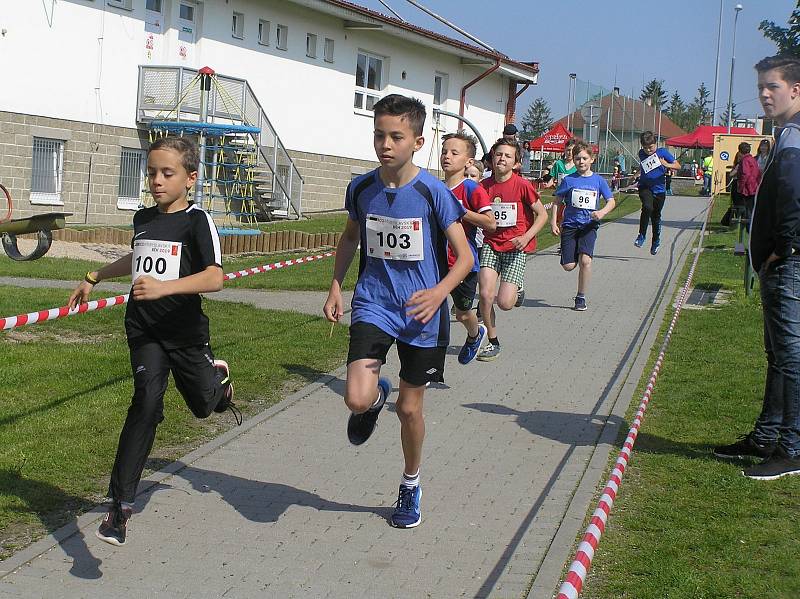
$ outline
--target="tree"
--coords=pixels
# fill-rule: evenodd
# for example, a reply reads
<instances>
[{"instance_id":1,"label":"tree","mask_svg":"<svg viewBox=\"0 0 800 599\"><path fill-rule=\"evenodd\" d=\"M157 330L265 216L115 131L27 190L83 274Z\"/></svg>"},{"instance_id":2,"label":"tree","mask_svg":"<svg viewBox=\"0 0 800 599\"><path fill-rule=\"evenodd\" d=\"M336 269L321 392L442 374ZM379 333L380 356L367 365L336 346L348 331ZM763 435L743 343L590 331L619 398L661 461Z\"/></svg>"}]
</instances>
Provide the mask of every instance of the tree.
<instances>
[{"instance_id":1,"label":"tree","mask_svg":"<svg viewBox=\"0 0 800 599\"><path fill-rule=\"evenodd\" d=\"M781 27L773 22L765 20L761 21L759 28L765 37L773 41L777 46L780 54L788 54L793 56L800 57L800 0L798 0L796 7L789 18L789 28Z\"/></svg>"},{"instance_id":2,"label":"tree","mask_svg":"<svg viewBox=\"0 0 800 599\"><path fill-rule=\"evenodd\" d=\"M711 94L702 81L695 97L687 108L684 122L680 125L687 130L691 130L700 125L712 124L711 120L712 116L708 106Z\"/></svg>"},{"instance_id":3,"label":"tree","mask_svg":"<svg viewBox=\"0 0 800 599\"><path fill-rule=\"evenodd\" d=\"M551 111L547 101L541 98L537 98L528 108L521 121L522 130L521 135L521 140L531 140L537 138L550 129L552 125L552 120Z\"/></svg>"},{"instance_id":4,"label":"tree","mask_svg":"<svg viewBox=\"0 0 800 599\"><path fill-rule=\"evenodd\" d=\"M685 116L687 108L685 104L677 91L672 94L666 112L667 115L674 123L683 128L682 124L685 119Z\"/></svg>"},{"instance_id":5,"label":"tree","mask_svg":"<svg viewBox=\"0 0 800 599\"><path fill-rule=\"evenodd\" d=\"M667 100L667 93L664 89L664 80L653 79L646 84L641 93L640 100L643 101L651 100L651 105L658 109L665 105Z\"/></svg>"},{"instance_id":6,"label":"tree","mask_svg":"<svg viewBox=\"0 0 800 599\"><path fill-rule=\"evenodd\" d=\"M726 106L725 110L720 117L719 124L721 126L727 126L728 122L728 107ZM732 117L731 121L733 126L734 122L742 116L736 112L736 107L735 103L732 103L731 106Z\"/></svg>"}]
</instances>

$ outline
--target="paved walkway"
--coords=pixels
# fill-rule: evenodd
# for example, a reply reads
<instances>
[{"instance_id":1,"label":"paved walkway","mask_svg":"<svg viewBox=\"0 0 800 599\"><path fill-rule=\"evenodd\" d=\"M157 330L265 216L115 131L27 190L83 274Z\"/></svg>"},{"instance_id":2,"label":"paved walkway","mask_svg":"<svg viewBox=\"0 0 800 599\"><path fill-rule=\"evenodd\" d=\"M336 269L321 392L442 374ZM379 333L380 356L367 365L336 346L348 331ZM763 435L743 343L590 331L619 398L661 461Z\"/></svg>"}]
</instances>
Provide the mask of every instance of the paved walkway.
<instances>
[{"instance_id":1,"label":"paved walkway","mask_svg":"<svg viewBox=\"0 0 800 599\"><path fill-rule=\"evenodd\" d=\"M361 448L350 447L345 436L346 411L342 403L342 368L150 478L156 482L139 497L126 548L114 548L93 537L100 511L84 515L71 525L1 563L0 597L323 597L550 598L596 487L635 387L686 254L705 209L704 199L673 197L667 202L663 250L655 257L633 247L637 214L601 228L587 313L571 311L577 273L563 273L553 252L540 253L528 263L525 307L498 316L503 352L496 362L459 366L452 355L446 374L447 383L428 390L426 406L427 439L421 475L424 492L422 526L412 530L396 530L387 525L402 469L398 422L390 408L381 416L375 436ZM452 354L456 354L464 335L454 322ZM392 354L385 370L397 383L397 358Z\"/></svg>"}]
</instances>

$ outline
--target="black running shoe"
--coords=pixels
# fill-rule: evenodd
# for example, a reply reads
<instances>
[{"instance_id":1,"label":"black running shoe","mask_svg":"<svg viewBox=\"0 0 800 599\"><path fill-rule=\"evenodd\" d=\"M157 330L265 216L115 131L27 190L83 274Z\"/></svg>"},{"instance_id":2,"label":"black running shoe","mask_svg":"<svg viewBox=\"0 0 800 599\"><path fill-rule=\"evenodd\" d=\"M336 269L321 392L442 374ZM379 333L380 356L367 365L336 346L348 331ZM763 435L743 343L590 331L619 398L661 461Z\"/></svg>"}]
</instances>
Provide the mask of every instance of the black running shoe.
<instances>
[{"instance_id":1,"label":"black running shoe","mask_svg":"<svg viewBox=\"0 0 800 599\"><path fill-rule=\"evenodd\" d=\"M752 432L742 436L734 443L727 445L715 447L712 454L718 457L728 459L740 459L753 457L755 458L766 459L773 455L776 447L776 443L772 443L762 444L755 441Z\"/></svg>"},{"instance_id":2,"label":"black running shoe","mask_svg":"<svg viewBox=\"0 0 800 599\"><path fill-rule=\"evenodd\" d=\"M367 441L374 431L376 427L378 416L385 404L387 398L391 391L392 387L391 382L386 378L380 377L378 384L380 398L378 403L365 412L358 414L352 413L348 419L347 432L349 440L353 445L360 445Z\"/></svg>"},{"instance_id":3,"label":"black running shoe","mask_svg":"<svg viewBox=\"0 0 800 599\"><path fill-rule=\"evenodd\" d=\"M96 536L100 539L112 545L121 546L125 544L126 540L126 534L127 522L131 515L132 510L128 508L123 508L120 503L115 501L96 532Z\"/></svg>"},{"instance_id":4,"label":"black running shoe","mask_svg":"<svg viewBox=\"0 0 800 599\"><path fill-rule=\"evenodd\" d=\"M785 476L796 475L800 475L800 456L790 457L783 447L777 446L771 456L760 463L743 470L743 475L749 478L757 480L774 480Z\"/></svg>"}]
</instances>

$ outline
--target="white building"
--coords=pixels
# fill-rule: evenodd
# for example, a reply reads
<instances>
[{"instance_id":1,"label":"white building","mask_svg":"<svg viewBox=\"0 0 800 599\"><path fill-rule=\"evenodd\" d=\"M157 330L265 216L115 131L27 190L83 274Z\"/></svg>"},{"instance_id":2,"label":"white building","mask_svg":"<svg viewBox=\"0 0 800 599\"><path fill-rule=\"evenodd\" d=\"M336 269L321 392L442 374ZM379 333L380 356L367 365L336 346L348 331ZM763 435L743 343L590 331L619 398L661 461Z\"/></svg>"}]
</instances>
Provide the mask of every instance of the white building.
<instances>
[{"instance_id":1,"label":"white building","mask_svg":"<svg viewBox=\"0 0 800 599\"><path fill-rule=\"evenodd\" d=\"M517 62L497 52L455 40L341 0L46 0L42 2L0 0L0 46L5 84L0 100L0 181L12 192L17 216L55 210L72 212L71 223L128 223L136 201L129 201L141 175L141 157L149 142L147 123L141 120L140 68L162 65L195 69L208 65L218 74L246 81L304 179L302 201L304 212L342 208L344 187L352 177L376 165L372 145L372 103L389 92L419 97L429 108L425 145L415 158L419 166L437 168L433 107L463 115L475 125L489 144L500 135L505 123L512 121L520 85L536 84L538 64ZM459 122L446 116L439 123L446 132L455 130Z\"/></svg>"}]
</instances>

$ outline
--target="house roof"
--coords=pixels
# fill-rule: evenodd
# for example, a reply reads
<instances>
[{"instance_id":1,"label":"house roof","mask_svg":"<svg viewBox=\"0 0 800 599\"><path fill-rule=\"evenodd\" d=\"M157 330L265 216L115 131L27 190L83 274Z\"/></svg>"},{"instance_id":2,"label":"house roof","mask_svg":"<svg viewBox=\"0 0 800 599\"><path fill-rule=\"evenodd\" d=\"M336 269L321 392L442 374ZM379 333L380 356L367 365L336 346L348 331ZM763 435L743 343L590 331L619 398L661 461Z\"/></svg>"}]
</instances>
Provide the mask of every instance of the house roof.
<instances>
[{"instance_id":1,"label":"house roof","mask_svg":"<svg viewBox=\"0 0 800 599\"><path fill-rule=\"evenodd\" d=\"M334 16L342 18L345 22L345 27L352 29L369 29L383 31L393 36L408 39L461 57L462 65L489 66L496 63L500 64L499 71L513 79L525 83L537 84L539 69L539 62L525 62L512 59L505 54L461 41L412 24L367 8L346 0L290 0L291 2Z\"/></svg>"},{"instance_id":2,"label":"house roof","mask_svg":"<svg viewBox=\"0 0 800 599\"><path fill-rule=\"evenodd\" d=\"M659 113L658 109L642 101L617 95L612 93L594 101L600 105L600 115L599 128L602 130L606 128L606 124L609 119L609 109L611 109L610 116L610 131L640 132L648 130L658 133L660 120L661 138L683 135L687 132L676 124L664 113ZM584 120L580 108L571 114L572 131L581 131L584 126ZM566 125L569 117L565 116L555 122Z\"/></svg>"}]
</instances>

